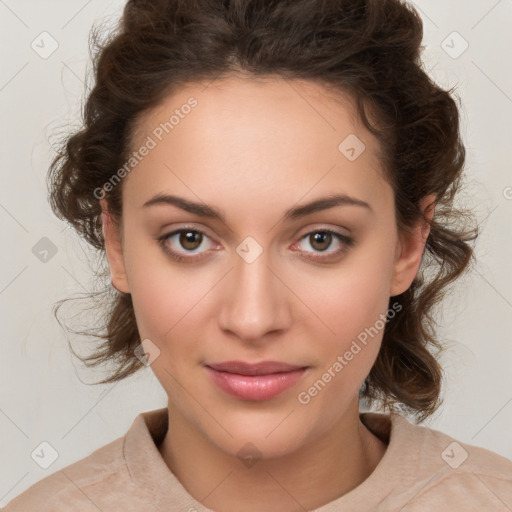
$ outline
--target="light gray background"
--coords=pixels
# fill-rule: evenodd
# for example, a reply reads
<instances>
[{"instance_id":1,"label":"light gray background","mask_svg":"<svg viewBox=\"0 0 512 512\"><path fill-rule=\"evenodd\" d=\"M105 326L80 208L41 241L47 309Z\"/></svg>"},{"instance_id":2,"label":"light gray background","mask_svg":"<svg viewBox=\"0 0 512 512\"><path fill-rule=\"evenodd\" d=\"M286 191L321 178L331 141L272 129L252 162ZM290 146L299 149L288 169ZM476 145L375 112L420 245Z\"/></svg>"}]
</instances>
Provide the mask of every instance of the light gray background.
<instances>
[{"instance_id":1,"label":"light gray background","mask_svg":"<svg viewBox=\"0 0 512 512\"><path fill-rule=\"evenodd\" d=\"M2 323L0 373L0 507L36 481L81 458L126 432L137 413L166 405L166 396L149 369L118 384L96 387L85 384L99 378L99 374L82 368L69 355L66 339L51 312L54 302L94 286L87 265L89 250L66 225L54 217L47 203L45 177L52 150L48 139L57 130L77 122L88 55L88 32L94 22L106 16L114 22L124 2L99 0L0 0L0 37L2 61L0 73L1 159L0 219L2 243L0 254L0 302ZM463 132L468 152L468 187L462 201L472 207L482 223L482 233L477 244L478 263L473 274L459 284L441 312L444 336L452 341L443 362L448 377L443 408L424 424L443 431L463 442L482 446L512 459L511 317L512 313L512 245L510 233L512 213L511 133L512 93L511 50L512 1L415 0L424 20L425 62L435 80L446 88L455 85L463 104ZM59 456L48 469L42 469L31 459L31 452L45 440L57 450ZM45 30L59 43L56 51L45 60L30 47L33 40L43 50L40 34ZM45 236L58 248L55 255L43 264L31 250ZM469 44L467 50L455 58L465 44L455 31ZM44 48L48 51L51 40L45 39Z\"/></svg>"}]
</instances>

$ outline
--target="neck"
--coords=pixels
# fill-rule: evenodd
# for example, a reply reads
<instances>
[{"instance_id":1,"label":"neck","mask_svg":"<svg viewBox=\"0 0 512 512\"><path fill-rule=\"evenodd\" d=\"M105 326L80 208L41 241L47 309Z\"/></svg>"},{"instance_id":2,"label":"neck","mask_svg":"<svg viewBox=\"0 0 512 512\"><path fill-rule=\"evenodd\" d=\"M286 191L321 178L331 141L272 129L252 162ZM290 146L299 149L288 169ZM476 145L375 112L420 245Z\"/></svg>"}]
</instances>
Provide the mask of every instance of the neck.
<instances>
[{"instance_id":1,"label":"neck","mask_svg":"<svg viewBox=\"0 0 512 512\"><path fill-rule=\"evenodd\" d=\"M360 422L358 401L354 401L334 428L321 437L293 452L279 458L258 460L244 464L238 456L227 453L214 444L175 410L169 409L169 429L159 448L165 462L190 495L210 509L226 512L238 512L242 506L245 512L313 510L342 496L361 484L373 471L385 453L386 446Z\"/></svg>"}]
</instances>

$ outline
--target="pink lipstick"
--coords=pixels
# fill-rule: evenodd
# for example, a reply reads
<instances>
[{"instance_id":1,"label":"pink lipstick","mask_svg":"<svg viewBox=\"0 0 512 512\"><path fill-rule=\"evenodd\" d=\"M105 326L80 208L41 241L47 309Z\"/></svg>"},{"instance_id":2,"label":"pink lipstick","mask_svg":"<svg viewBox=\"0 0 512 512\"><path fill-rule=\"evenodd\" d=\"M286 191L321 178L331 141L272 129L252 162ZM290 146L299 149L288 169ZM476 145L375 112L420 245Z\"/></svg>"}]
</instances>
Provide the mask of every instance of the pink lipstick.
<instances>
[{"instance_id":1,"label":"pink lipstick","mask_svg":"<svg viewBox=\"0 0 512 512\"><path fill-rule=\"evenodd\" d=\"M225 392L240 399L254 401L268 400L282 393L297 383L308 368L275 361L267 361L255 364L246 363L241 361L227 361L219 363L207 363L206 368L214 383Z\"/></svg>"}]
</instances>

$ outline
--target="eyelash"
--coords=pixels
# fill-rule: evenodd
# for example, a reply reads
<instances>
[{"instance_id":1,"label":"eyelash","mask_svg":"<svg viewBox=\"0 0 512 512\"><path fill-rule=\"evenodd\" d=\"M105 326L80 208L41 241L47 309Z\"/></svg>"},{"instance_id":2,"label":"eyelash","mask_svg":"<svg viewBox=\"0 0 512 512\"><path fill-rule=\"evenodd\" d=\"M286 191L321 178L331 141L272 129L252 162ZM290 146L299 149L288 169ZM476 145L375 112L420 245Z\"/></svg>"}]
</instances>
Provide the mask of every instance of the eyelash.
<instances>
[{"instance_id":1,"label":"eyelash","mask_svg":"<svg viewBox=\"0 0 512 512\"><path fill-rule=\"evenodd\" d=\"M198 257L184 256L170 248L166 243L172 236L185 232L191 232L209 238L204 232L196 228L190 228L184 227L162 236L157 239L158 244L162 247L163 251L174 260L180 262L196 262L206 257L202 255ZM304 256L305 259L316 261L320 261L334 258L343 254L351 248L355 244L355 240L352 238L332 230L326 229L318 229L310 232L301 237L300 241L305 239L314 234L322 233L323 234L331 234L342 243L342 247L336 251L326 256L314 257L308 256Z\"/></svg>"}]
</instances>

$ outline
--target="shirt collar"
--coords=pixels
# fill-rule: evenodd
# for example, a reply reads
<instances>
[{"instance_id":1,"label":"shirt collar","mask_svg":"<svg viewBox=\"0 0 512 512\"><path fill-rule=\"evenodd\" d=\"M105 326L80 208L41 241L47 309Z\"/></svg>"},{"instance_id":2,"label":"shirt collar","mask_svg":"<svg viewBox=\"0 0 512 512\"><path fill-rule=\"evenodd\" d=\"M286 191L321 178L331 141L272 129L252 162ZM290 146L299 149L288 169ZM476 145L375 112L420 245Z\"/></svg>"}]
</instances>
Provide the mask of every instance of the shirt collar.
<instances>
[{"instance_id":1,"label":"shirt collar","mask_svg":"<svg viewBox=\"0 0 512 512\"><path fill-rule=\"evenodd\" d=\"M191 496L169 469L158 449L159 444L163 441L168 427L168 408L163 408L139 414L124 437L123 451L132 482L146 492L150 501L157 510L169 510L170 506L174 505L187 510L195 509L199 512L213 512ZM405 418L396 413L386 414L371 412L362 412L359 417L365 426L389 446L382 459L369 477L357 487L345 495L317 509L316 512L331 512L345 510L359 511L370 510L381 502L382 498L391 493L396 486L410 479L414 472L412 467L407 468L407 458L402 451L414 444L415 426L410 424Z\"/></svg>"}]
</instances>

